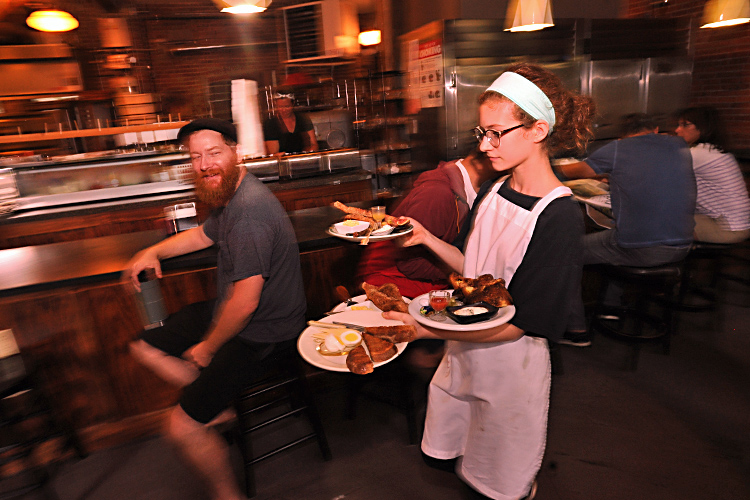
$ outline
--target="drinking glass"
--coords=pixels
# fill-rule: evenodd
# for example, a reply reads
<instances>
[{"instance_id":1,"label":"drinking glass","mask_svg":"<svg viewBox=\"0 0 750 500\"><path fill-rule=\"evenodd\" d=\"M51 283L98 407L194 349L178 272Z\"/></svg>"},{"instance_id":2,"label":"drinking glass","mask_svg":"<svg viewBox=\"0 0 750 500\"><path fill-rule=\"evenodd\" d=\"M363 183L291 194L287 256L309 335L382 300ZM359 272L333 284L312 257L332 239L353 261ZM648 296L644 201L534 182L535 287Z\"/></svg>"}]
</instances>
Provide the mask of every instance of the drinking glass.
<instances>
[{"instance_id":1,"label":"drinking glass","mask_svg":"<svg viewBox=\"0 0 750 500\"><path fill-rule=\"evenodd\" d=\"M386 210L385 206L373 206L371 209L372 218L378 223L378 228L380 228L384 219L386 214Z\"/></svg>"},{"instance_id":2,"label":"drinking glass","mask_svg":"<svg viewBox=\"0 0 750 500\"><path fill-rule=\"evenodd\" d=\"M429 292L429 304L435 312L430 318L436 321L445 321L446 317L445 308L449 305L451 294L449 290L433 290Z\"/></svg>"}]
</instances>

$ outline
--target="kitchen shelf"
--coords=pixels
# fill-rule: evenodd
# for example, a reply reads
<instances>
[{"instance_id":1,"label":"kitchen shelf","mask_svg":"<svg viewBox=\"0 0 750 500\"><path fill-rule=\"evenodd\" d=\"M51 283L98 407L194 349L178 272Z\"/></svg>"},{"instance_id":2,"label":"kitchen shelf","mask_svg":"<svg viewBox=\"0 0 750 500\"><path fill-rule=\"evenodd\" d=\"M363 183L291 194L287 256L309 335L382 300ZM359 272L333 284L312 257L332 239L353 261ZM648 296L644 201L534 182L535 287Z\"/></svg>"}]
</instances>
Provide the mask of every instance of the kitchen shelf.
<instances>
[{"instance_id":1,"label":"kitchen shelf","mask_svg":"<svg viewBox=\"0 0 750 500\"><path fill-rule=\"evenodd\" d=\"M70 139L87 137L108 136L121 134L176 129L180 128L188 123L187 121L158 123L143 125L136 125L90 129L38 133L6 135L0 136L0 144L7 144L23 142L35 142Z\"/></svg>"}]
</instances>

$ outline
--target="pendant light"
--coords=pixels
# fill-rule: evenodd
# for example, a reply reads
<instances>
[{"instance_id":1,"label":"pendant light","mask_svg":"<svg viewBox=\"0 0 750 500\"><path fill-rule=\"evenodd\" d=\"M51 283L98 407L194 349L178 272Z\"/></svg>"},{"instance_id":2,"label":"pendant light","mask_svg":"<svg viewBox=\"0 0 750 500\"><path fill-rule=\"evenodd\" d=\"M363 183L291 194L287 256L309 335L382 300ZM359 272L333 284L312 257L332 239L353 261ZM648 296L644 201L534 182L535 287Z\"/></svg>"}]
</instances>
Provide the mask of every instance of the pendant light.
<instances>
[{"instance_id":1,"label":"pendant light","mask_svg":"<svg viewBox=\"0 0 750 500\"><path fill-rule=\"evenodd\" d=\"M220 8L222 12L234 14L251 14L264 12L272 2L272 0L213 0L216 5Z\"/></svg>"},{"instance_id":2,"label":"pendant light","mask_svg":"<svg viewBox=\"0 0 750 500\"><path fill-rule=\"evenodd\" d=\"M48 32L66 32L78 28L79 24L78 20L69 13L64 11L48 9L50 10L39 10L32 12L26 20L26 24L30 27L39 31Z\"/></svg>"},{"instance_id":3,"label":"pendant light","mask_svg":"<svg viewBox=\"0 0 750 500\"><path fill-rule=\"evenodd\" d=\"M735 25L750 22L750 0L709 0L706 4L704 11L703 22L702 28L715 28Z\"/></svg>"},{"instance_id":4,"label":"pendant light","mask_svg":"<svg viewBox=\"0 0 750 500\"><path fill-rule=\"evenodd\" d=\"M508 5L505 22L505 31L531 31L540 30L554 25L552 18L551 4L551 0L511 0Z\"/></svg>"}]
</instances>

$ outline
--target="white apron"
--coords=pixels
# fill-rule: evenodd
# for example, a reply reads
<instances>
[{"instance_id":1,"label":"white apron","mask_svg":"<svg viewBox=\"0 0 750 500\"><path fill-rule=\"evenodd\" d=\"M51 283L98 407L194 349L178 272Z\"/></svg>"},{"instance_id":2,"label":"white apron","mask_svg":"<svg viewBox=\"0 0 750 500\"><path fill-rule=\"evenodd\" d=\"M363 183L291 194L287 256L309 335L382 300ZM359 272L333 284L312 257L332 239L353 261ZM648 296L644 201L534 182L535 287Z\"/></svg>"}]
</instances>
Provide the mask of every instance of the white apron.
<instances>
[{"instance_id":1,"label":"white apron","mask_svg":"<svg viewBox=\"0 0 750 500\"><path fill-rule=\"evenodd\" d=\"M498 343L475 343L447 341L445 354L430 384L428 405L422 449L427 455L440 459L461 457L456 472L476 490L494 499L514 500L526 495L540 467L545 446L550 384L550 361L546 339L524 336L515 341ZM473 229L467 241L463 273L468 278L487 273L504 278L509 285L525 254L539 215L553 199L573 193L567 187L558 187L539 200L530 212L517 206L497 194L501 181L490 190L478 208Z\"/></svg>"}]
</instances>

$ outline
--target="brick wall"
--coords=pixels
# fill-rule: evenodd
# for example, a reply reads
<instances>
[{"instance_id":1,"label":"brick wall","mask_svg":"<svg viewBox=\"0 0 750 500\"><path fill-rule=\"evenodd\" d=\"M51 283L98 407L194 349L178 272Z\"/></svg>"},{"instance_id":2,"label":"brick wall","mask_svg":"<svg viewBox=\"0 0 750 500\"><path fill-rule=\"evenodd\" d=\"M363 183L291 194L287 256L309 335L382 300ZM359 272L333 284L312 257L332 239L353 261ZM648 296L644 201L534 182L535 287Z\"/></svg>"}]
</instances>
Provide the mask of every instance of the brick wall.
<instances>
[{"instance_id":1,"label":"brick wall","mask_svg":"<svg viewBox=\"0 0 750 500\"><path fill-rule=\"evenodd\" d=\"M750 23L738 26L713 29L698 29L702 16L706 0L690 0L670 1L665 4L651 0L629 0L627 17L688 17L693 19L695 30L693 83L691 97L691 105L714 106L719 110L724 120L728 135L728 148L736 150L750 150Z\"/></svg>"}]
</instances>

